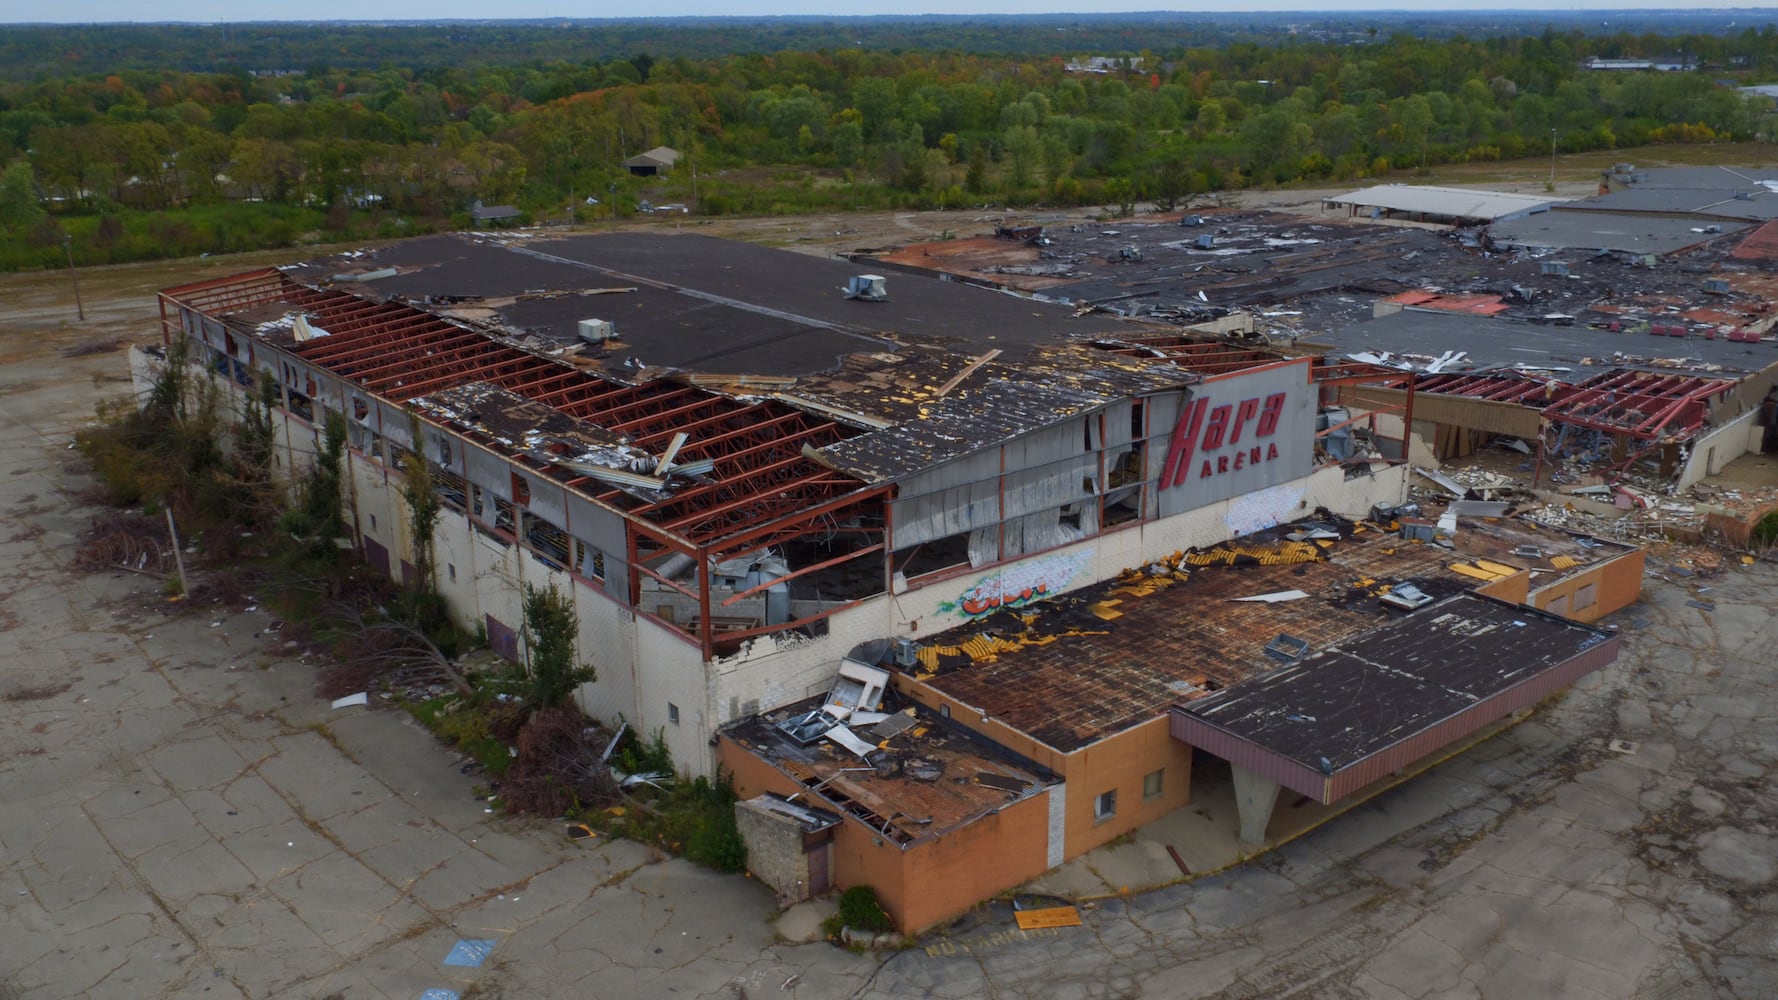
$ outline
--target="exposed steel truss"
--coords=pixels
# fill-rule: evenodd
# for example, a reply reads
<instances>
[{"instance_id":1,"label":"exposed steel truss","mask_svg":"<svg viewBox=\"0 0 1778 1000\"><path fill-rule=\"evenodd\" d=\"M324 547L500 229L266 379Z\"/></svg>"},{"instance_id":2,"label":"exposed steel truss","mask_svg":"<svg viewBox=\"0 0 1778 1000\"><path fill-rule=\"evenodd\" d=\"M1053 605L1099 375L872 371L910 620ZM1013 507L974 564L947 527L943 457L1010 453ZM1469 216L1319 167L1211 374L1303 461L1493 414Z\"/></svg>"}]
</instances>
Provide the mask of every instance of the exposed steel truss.
<instances>
[{"instance_id":1,"label":"exposed steel truss","mask_svg":"<svg viewBox=\"0 0 1778 1000\"><path fill-rule=\"evenodd\" d=\"M286 351L397 404L466 383L488 383L628 438L638 448L659 453L678 432L689 435L678 461L715 460L714 473L654 503L556 467L540 471L633 514L696 546L714 545L742 532L768 545L807 531L839 506L859 502L863 482L806 458L804 447L820 448L857 432L832 420L777 402L745 402L698 387L662 380L629 386L499 341L400 303L369 301L337 290L306 288L273 269L166 291L161 298L218 318L251 306L280 301L303 313L311 327L327 335L288 346ZM515 453L514 461L536 466ZM881 492L870 498L881 507Z\"/></svg>"},{"instance_id":2,"label":"exposed steel truss","mask_svg":"<svg viewBox=\"0 0 1778 1000\"><path fill-rule=\"evenodd\" d=\"M1459 396L1520 404L1538 408L1548 405L1558 394L1570 388L1566 384L1513 372L1487 372L1479 373L1415 374L1414 385L1416 392Z\"/></svg>"},{"instance_id":3,"label":"exposed steel truss","mask_svg":"<svg viewBox=\"0 0 1778 1000\"><path fill-rule=\"evenodd\" d=\"M1412 377L1410 372L1363 362L1343 361L1320 357L1315 357L1311 374L1314 382L1320 385L1332 386L1365 384L1399 388L1406 386Z\"/></svg>"},{"instance_id":4,"label":"exposed steel truss","mask_svg":"<svg viewBox=\"0 0 1778 1000\"><path fill-rule=\"evenodd\" d=\"M180 331L179 324L168 311L169 303L178 302L206 315L218 316L262 303L280 300L290 283L276 268L266 268L257 271L170 288L160 292L159 299L164 342L169 344Z\"/></svg>"},{"instance_id":5,"label":"exposed steel truss","mask_svg":"<svg viewBox=\"0 0 1778 1000\"><path fill-rule=\"evenodd\" d=\"M1712 399L1730 390L1736 384L1733 380L1615 368L1575 384L1507 372L1418 375L1413 382L1417 392L1454 395L1512 403L1542 409L1547 421L1594 429L1647 441L1687 437L1706 425Z\"/></svg>"},{"instance_id":6,"label":"exposed steel truss","mask_svg":"<svg viewBox=\"0 0 1778 1000\"><path fill-rule=\"evenodd\" d=\"M1601 430L1646 441L1687 438L1706 425L1711 399L1731 391L1736 383L1732 380L1621 369L1606 372L1565 389L1544 411L1546 420Z\"/></svg>"}]
</instances>

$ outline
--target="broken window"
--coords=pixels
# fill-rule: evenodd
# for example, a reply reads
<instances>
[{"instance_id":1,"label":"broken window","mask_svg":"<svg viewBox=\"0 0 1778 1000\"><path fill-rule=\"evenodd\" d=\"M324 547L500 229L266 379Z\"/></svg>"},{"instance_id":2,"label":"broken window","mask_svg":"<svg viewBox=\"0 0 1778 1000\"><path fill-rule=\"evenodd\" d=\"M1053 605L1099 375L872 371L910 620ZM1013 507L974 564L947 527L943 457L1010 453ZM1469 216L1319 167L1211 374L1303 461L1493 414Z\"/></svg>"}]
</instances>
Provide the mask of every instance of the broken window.
<instances>
[{"instance_id":1,"label":"broken window","mask_svg":"<svg viewBox=\"0 0 1778 1000\"><path fill-rule=\"evenodd\" d=\"M570 555L570 540L566 532L547 521L530 513L521 515L525 526L525 537L528 544L537 555L556 566L567 566Z\"/></svg>"},{"instance_id":2,"label":"broken window","mask_svg":"<svg viewBox=\"0 0 1778 1000\"><path fill-rule=\"evenodd\" d=\"M603 583L606 575L604 552L576 538L574 542L575 552L574 563L575 571L582 577Z\"/></svg>"},{"instance_id":3,"label":"broken window","mask_svg":"<svg viewBox=\"0 0 1778 1000\"><path fill-rule=\"evenodd\" d=\"M494 512L494 528L512 535L515 531L515 517L513 504L496 496L493 500Z\"/></svg>"},{"instance_id":4,"label":"broken window","mask_svg":"<svg viewBox=\"0 0 1778 1000\"><path fill-rule=\"evenodd\" d=\"M288 394L288 413L308 423L313 423L314 417L312 400L306 395L291 390Z\"/></svg>"},{"instance_id":5,"label":"broken window","mask_svg":"<svg viewBox=\"0 0 1778 1000\"><path fill-rule=\"evenodd\" d=\"M431 470L432 488L441 504L462 513L467 507L468 486L465 480L454 472L434 466Z\"/></svg>"},{"instance_id":6,"label":"broken window","mask_svg":"<svg viewBox=\"0 0 1778 1000\"><path fill-rule=\"evenodd\" d=\"M947 536L898 550L894 554L894 570L910 580L952 568L971 565L970 531Z\"/></svg>"},{"instance_id":7,"label":"broken window","mask_svg":"<svg viewBox=\"0 0 1778 1000\"><path fill-rule=\"evenodd\" d=\"M668 702L668 720L672 725L680 725L680 711L676 704Z\"/></svg>"},{"instance_id":8,"label":"broken window","mask_svg":"<svg viewBox=\"0 0 1778 1000\"><path fill-rule=\"evenodd\" d=\"M1102 821L1114 817L1116 813L1116 804L1117 794L1115 789L1101 793L1094 799L1094 821Z\"/></svg>"}]
</instances>

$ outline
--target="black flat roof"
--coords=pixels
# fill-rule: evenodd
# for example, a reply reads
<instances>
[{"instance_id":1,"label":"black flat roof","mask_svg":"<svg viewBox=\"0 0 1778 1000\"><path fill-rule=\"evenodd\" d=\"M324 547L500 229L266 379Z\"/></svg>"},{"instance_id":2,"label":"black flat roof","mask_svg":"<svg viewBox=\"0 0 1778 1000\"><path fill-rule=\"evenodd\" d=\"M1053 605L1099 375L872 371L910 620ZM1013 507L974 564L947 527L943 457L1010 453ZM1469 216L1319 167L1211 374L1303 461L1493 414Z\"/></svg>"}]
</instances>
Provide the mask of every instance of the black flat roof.
<instances>
[{"instance_id":1,"label":"black flat roof","mask_svg":"<svg viewBox=\"0 0 1778 1000\"><path fill-rule=\"evenodd\" d=\"M581 319L611 319L622 345L611 348L618 362L634 356L646 365L717 374L803 375L835 368L842 354L897 351L902 346L929 346L973 354L995 347L1016 357L1023 346L1128 330L1128 324L1105 315L1076 318L1069 307L901 271L888 276L888 301L847 300L841 292L849 278L867 269L858 264L693 234L624 232L569 236L526 234L457 234L423 238L313 261L287 269L297 280L314 283L395 268L397 273L345 286L372 299L398 297L431 311L496 327L508 333L573 343Z\"/></svg>"},{"instance_id":2,"label":"black flat roof","mask_svg":"<svg viewBox=\"0 0 1778 1000\"><path fill-rule=\"evenodd\" d=\"M1510 367L1516 365L1571 369L1576 380L1611 368L1632 367L1697 370L1680 362L1716 365L1727 375L1758 372L1778 361L1778 342L1750 344L1694 336L1682 339L1594 329L1577 320L1575 325L1536 324L1424 310L1407 310L1316 334L1314 340L1342 353L1373 351L1437 356L1449 351L1465 351L1468 360L1448 370L1456 371ZM1645 364L1655 358L1676 362L1662 365Z\"/></svg>"},{"instance_id":3,"label":"black flat roof","mask_svg":"<svg viewBox=\"0 0 1778 1000\"><path fill-rule=\"evenodd\" d=\"M1618 638L1609 631L1468 592L1352 637L1300 661L1175 708L1175 735L1327 802L1379 776L1356 766L1393 749L1402 750L1405 764L1526 705L1615 658ZM1332 790L1303 788L1304 775L1328 779Z\"/></svg>"}]
</instances>

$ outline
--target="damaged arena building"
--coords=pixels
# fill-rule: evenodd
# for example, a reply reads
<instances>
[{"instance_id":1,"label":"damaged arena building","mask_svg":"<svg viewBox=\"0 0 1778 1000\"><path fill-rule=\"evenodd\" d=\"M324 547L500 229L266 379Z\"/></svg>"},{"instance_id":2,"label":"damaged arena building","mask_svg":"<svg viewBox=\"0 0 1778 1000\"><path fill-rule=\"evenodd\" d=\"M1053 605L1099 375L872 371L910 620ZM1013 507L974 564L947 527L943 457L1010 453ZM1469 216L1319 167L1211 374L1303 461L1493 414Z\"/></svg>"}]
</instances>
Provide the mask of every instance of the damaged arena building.
<instances>
[{"instance_id":1,"label":"damaged arena building","mask_svg":"<svg viewBox=\"0 0 1778 1000\"><path fill-rule=\"evenodd\" d=\"M1267 342L1248 314L1194 315L1190 326L948 280L690 235L617 233L591 236L463 235L432 237L164 290L160 352L183 340L189 359L243 395L265 373L275 381L282 467L310 463L327 415L347 421L350 540L371 566L400 580L418 572L401 491L406 464L423 460L446 511L433 538L435 583L462 622L517 659L523 586L555 586L577 609L579 655L599 673L578 695L589 714L658 732L688 772L735 774L754 871L788 899L850 884L874 884L903 930L918 930L1193 801L1194 774L1211 769L1234 786L1241 842L1264 844L1281 789L1323 806L1347 801L1613 660L1619 639L1589 622L1636 599L1642 568L1638 549L1504 520L1495 504L1423 511L1406 504L1419 372Z\"/></svg>"}]
</instances>

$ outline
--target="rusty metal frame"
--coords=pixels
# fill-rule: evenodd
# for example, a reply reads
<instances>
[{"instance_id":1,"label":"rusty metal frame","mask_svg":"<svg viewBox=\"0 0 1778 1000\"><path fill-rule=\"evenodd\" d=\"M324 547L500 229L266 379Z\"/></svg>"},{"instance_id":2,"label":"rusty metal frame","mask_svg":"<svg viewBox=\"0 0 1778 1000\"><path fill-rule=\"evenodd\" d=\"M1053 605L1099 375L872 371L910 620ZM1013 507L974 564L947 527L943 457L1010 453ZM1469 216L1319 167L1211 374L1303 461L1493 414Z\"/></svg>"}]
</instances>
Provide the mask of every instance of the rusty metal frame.
<instances>
[{"instance_id":1,"label":"rusty metal frame","mask_svg":"<svg viewBox=\"0 0 1778 1000\"><path fill-rule=\"evenodd\" d=\"M1540 408L1549 404L1562 391L1568 388L1567 384L1510 372L1486 372L1482 373L1455 373L1417 374L1414 379L1415 389L1421 392L1513 403Z\"/></svg>"},{"instance_id":2,"label":"rusty metal frame","mask_svg":"<svg viewBox=\"0 0 1778 1000\"><path fill-rule=\"evenodd\" d=\"M1687 437L1701 429L1708 420L1710 399L1731 391L1736 383L1731 380L1620 369L1607 372L1570 387L1544 410L1546 419L1654 442L1666 436Z\"/></svg>"},{"instance_id":3,"label":"rusty metal frame","mask_svg":"<svg viewBox=\"0 0 1778 1000\"><path fill-rule=\"evenodd\" d=\"M734 530L765 524L783 538L814 529L818 520L837 506L858 502L862 482L807 459L804 445L822 446L850 435L852 429L787 405L746 402L700 387L664 382L628 385L523 349L400 302L368 300L339 290L301 285L273 268L163 291L163 332L178 326L165 312L170 303L210 314L281 301L306 313L328 336L280 348L297 358L397 404L446 387L484 381L632 439L643 447L655 446L683 430L693 435L680 456L717 461L716 481L695 485L657 503L640 505L623 491L606 490L595 497L682 544L695 547L726 540ZM589 479L553 469L544 471L571 486L583 486Z\"/></svg>"}]
</instances>

